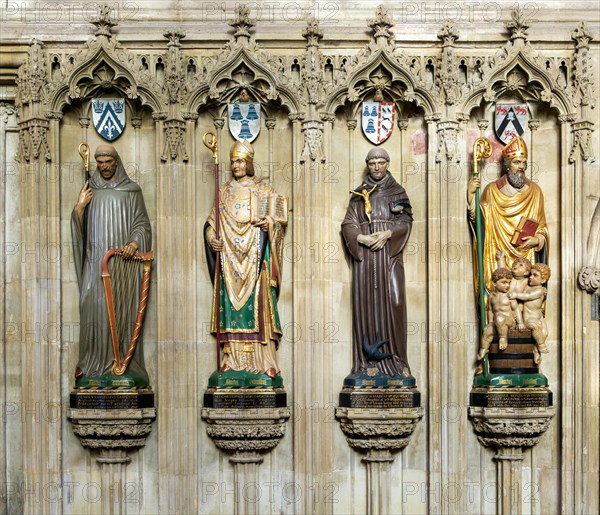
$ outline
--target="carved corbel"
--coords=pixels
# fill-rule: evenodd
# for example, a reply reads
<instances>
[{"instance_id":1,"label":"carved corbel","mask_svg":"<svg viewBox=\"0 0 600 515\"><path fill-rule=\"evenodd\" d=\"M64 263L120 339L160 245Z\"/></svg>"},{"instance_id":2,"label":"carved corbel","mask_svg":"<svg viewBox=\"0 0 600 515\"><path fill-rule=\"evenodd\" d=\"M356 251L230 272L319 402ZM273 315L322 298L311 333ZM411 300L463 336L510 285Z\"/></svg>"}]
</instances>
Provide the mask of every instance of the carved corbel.
<instances>
[{"instance_id":1,"label":"carved corbel","mask_svg":"<svg viewBox=\"0 0 600 515\"><path fill-rule=\"evenodd\" d=\"M308 121L303 124L302 131L304 135L304 146L300 161L301 164L305 163L309 158L313 162L319 159L322 163L325 162L325 154L323 146L323 123L315 121Z\"/></svg>"},{"instance_id":2,"label":"carved corbel","mask_svg":"<svg viewBox=\"0 0 600 515\"><path fill-rule=\"evenodd\" d=\"M207 433L219 449L230 454L229 460L234 469L235 507L235 514L251 514L258 513L257 501L244 495L247 486L254 486L258 485L259 466L264 460L263 455L273 450L285 435L285 425L291 414L289 406L278 408L230 409L203 408L201 414L207 425Z\"/></svg>"},{"instance_id":3,"label":"carved corbel","mask_svg":"<svg viewBox=\"0 0 600 515\"><path fill-rule=\"evenodd\" d=\"M470 406L469 415L479 442L484 446L493 448L497 451L494 457L497 463L497 504L499 513L521 513L522 471L522 465L524 458L524 449L530 448L538 444L544 433L548 430L551 420L555 414L556 408L552 406L523 408L513 407L497 408Z\"/></svg>"},{"instance_id":4,"label":"carved corbel","mask_svg":"<svg viewBox=\"0 0 600 515\"><path fill-rule=\"evenodd\" d=\"M458 150L458 122L450 121L440 122L439 121L437 130L439 142L436 157L436 162L442 162L444 153L447 161L459 163L460 161L460 153Z\"/></svg>"},{"instance_id":5,"label":"carved corbel","mask_svg":"<svg viewBox=\"0 0 600 515\"><path fill-rule=\"evenodd\" d=\"M166 161L170 158L174 161L179 155L185 163L190 159L189 158L185 144L185 122L180 120L172 119L164 122L164 128L165 142L161 156L161 161Z\"/></svg>"},{"instance_id":6,"label":"carved corbel","mask_svg":"<svg viewBox=\"0 0 600 515\"><path fill-rule=\"evenodd\" d=\"M0 121L7 125L8 121L8 120L10 116L16 113L16 108L11 104L5 103L1 102L3 103L0 103Z\"/></svg>"},{"instance_id":7,"label":"carved corbel","mask_svg":"<svg viewBox=\"0 0 600 515\"><path fill-rule=\"evenodd\" d=\"M593 122L581 121L572 124L573 138L573 142L569 156L569 163L574 163L576 159L578 151L584 161L595 162L595 156L593 156L592 145Z\"/></svg>"},{"instance_id":8,"label":"carved corbel","mask_svg":"<svg viewBox=\"0 0 600 515\"><path fill-rule=\"evenodd\" d=\"M480 134L482 137L485 136L485 132L488 128L489 124L489 121L484 119L479 119L477 122L478 127L480 131Z\"/></svg>"},{"instance_id":9,"label":"carved corbel","mask_svg":"<svg viewBox=\"0 0 600 515\"><path fill-rule=\"evenodd\" d=\"M423 415L424 411L422 407L381 409L371 408L358 408L336 407L335 417L340 421L341 429L350 447L357 451L366 454L363 458L367 469L367 482L366 486L367 504L367 513L375 514L379 513L385 514L390 512L390 478L391 464L395 458L395 454L405 448L409 443L411 437Z\"/></svg>"},{"instance_id":10,"label":"carved corbel","mask_svg":"<svg viewBox=\"0 0 600 515\"><path fill-rule=\"evenodd\" d=\"M19 124L19 145L17 153L17 161L25 160L27 162L38 159L42 153L46 161L51 161L51 156L47 140L47 132L49 128L49 123L47 119L39 118L31 118Z\"/></svg>"}]
</instances>

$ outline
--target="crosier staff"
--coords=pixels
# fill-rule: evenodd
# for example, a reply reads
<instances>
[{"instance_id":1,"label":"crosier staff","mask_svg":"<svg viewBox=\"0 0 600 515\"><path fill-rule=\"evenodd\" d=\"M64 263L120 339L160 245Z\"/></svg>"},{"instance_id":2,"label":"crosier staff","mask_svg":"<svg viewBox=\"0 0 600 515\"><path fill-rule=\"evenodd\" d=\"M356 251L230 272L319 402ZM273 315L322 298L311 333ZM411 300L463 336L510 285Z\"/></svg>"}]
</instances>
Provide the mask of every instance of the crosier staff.
<instances>
[{"instance_id":1,"label":"crosier staff","mask_svg":"<svg viewBox=\"0 0 600 515\"><path fill-rule=\"evenodd\" d=\"M220 205L219 192L219 177L218 148L217 137L212 131L206 131L203 136L203 144L212 151L215 167L215 239L220 240L220 222L219 209ZM220 370L221 333L220 328L220 252L216 251L216 257L214 281L216 282L215 304L215 319L216 329L217 351L217 370Z\"/></svg>"},{"instance_id":2,"label":"crosier staff","mask_svg":"<svg viewBox=\"0 0 600 515\"><path fill-rule=\"evenodd\" d=\"M81 142L78 148L79 154L83 160L84 170L84 178L85 176L84 189L88 185L90 177L89 169L90 151L90 146L85 142ZM85 256L87 244L87 215L89 203L84 207L83 224L83 247L82 268L85 261Z\"/></svg>"},{"instance_id":3,"label":"crosier staff","mask_svg":"<svg viewBox=\"0 0 600 515\"><path fill-rule=\"evenodd\" d=\"M480 207L480 186L475 190L475 227L477 246L478 289L479 301L480 334L483 334L483 329L486 324L485 293L485 288L483 264L483 250L482 223ZM473 177L479 179L480 175L478 167L478 162L491 156L492 149L488 139L481 137L475 140L473 148ZM488 354L484 358L484 372L487 374L489 370Z\"/></svg>"}]
</instances>

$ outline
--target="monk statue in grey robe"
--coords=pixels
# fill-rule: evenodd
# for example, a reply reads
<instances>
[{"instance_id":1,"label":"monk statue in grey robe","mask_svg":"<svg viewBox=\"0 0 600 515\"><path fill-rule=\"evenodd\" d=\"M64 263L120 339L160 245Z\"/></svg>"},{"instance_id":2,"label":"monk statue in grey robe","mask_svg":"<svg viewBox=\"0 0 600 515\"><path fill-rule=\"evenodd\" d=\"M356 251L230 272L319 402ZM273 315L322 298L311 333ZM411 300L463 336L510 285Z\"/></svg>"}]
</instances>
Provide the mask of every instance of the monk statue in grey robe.
<instances>
[{"instance_id":1,"label":"monk statue in grey robe","mask_svg":"<svg viewBox=\"0 0 600 515\"><path fill-rule=\"evenodd\" d=\"M111 336L104 288L101 275L102 260L108 249L121 249L123 259L131 259L136 252L146 252L150 250L152 241L151 228L141 188L128 177L120 157L112 145L100 144L95 151L96 170L82 188L71 218L71 226L74 245L75 263L79 287L80 327L79 361L74 374L79 383L85 378L110 377L115 357ZM141 340L127 370L128 377L135 377L135 386L148 386L148 375L144 367ZM137 291L128 312L118 314L119 318L135 320L139 297ZM131 335L122 333L120 340L120 353L124 354Z\"/></svg>"},{"instance_id":2,"label":"monk statue in grey robe","mask_svg":"<svg viewBox=\"0 0 600 515\"><path fill-rule=\"evenodd\" d=\"M412 225L412 210L406 191L394 178L388 169L390 158L385 149L375 148L368 153L366 159L368 174L361 185L351 192L351 197L342 226L342 234L353 261L352 298L353 310L353 375L383 375L402 379L411 377L407 356L407 318L405 294L405 276L403 260L403 250L408 240Z\"/></svg>"}]
</instances>

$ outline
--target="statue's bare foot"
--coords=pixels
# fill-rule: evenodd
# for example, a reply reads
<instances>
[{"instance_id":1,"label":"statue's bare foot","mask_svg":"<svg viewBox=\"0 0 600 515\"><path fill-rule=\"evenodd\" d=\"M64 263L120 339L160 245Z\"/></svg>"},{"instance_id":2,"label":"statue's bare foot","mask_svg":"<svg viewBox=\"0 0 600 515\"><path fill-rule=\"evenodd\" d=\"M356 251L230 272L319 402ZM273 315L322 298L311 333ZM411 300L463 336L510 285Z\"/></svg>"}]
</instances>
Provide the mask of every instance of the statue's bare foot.
<instances>
[{"instance_id":1,"label":"statue's bare foot","mask_svg":"<svg viewBox=\"0 0 600 515\"><path fill-rule=\"evenodd\" d=\"M274 368L270 368L266 371L266 375L272 378L275 378L277 374L276 370Z\"/></svg>"},{"instance_id":2,"label":"statue's bare foot","mask_svg":"<svg viewBox=\"0 0 600 515\"><path fill-rule=\"evenodd\" d=\"M543 353L548 353L549 351L546 344L544 343L538 345L539 351Z\"/></svg>"},{"instance_id":3,"label":"statue's bare foot","mask_svg":"<svg viewBox=\"0 0 600 515\"><path fill-rule=\"evenodd\" d=\"M499 340L499 349L501 350L505 350L507 347L508 343L508 339L505 337L500 337Z\"/></svg>"},{"instance_id":4,"label":"statue's bare foot","mask_svg":"<svg viewBox=\"0 0 600 515\"><path fill-rule=\"evenodd\" d=\"M475 371L475 375L481 375L483 372L483 367L482 363L479 363Z\"/></svg>"}]
</instances>

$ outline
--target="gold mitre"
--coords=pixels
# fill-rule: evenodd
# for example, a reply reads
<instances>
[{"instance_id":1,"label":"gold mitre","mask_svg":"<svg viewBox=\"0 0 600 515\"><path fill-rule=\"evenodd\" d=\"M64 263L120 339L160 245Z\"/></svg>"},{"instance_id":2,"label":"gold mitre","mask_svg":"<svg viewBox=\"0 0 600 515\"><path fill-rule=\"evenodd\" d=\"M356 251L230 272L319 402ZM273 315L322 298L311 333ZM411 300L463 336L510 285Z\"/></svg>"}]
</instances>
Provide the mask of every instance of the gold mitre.
<instances>
[{"instance_id":1,"label":"gold mitre","mask_svg":"<svg viewBox=\"0 0 600 515\"><path fill-rule=\"evenodd\" d=\"M517 136L508 143L503 150L503 157L508 160L511 160L517 157L522 157L527 159L528 154L526 145L524 140L519 136Z\"/></svg>"},{"instance_id":2,"label":"gold mitre","mask_svg":"<svg viewBox=\"0 0 600 515\"><path fill-rule=\"evenodd\" d=\"M240 158L246 161L253 162L254 150L250 142L246 140L241 141L237 141L232 147L230 153L230 159L232 160Z\"/></svg>"}]
</instances>

